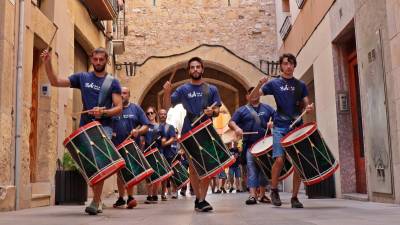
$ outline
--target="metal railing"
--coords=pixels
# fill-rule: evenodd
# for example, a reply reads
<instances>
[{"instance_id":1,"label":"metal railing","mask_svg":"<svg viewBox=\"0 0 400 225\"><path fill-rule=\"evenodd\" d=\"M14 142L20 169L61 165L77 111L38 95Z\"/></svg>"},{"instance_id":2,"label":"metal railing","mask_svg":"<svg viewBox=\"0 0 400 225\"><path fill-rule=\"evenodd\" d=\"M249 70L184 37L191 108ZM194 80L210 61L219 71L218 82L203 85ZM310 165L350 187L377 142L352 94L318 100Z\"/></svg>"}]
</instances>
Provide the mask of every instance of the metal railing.
<instances>
[{"instance_id":1,"label":"metal railing","mask_svg":"<svg viewBox=\"0 0 400 225\"><path fill-rule=\"evenodd\" d=\"M305 0L296 0L297 5L299 9L302 9L304 5L304 3L307 1Z\"/></svg>"},{"instance_id":2,"label":"metal railing","mask_svg":"<svg viewBox=\"0 0 400 225\"><path fill-rule=\"evenodd\" d=\"M113 0L111 1L116 2L117 16L115 20L114 19L113 30L113 39L119 40L123 40L126 34L125 29L125 9L124 5L118 5L118 1L117 0ZM113 6L114 8L114 5Z\"/></svg>"},{"instance_id":3,"label":"metal railing","mask_svg":"<svg viewBox=\"0 0 400 225\"><path fill-rule=\"evenodd\" d=\"M285 40L290 31L292 27L291 18L291 16L287 15L283 23L279 32L282 39L283 40Z\"/></svg>"}]
</instances>

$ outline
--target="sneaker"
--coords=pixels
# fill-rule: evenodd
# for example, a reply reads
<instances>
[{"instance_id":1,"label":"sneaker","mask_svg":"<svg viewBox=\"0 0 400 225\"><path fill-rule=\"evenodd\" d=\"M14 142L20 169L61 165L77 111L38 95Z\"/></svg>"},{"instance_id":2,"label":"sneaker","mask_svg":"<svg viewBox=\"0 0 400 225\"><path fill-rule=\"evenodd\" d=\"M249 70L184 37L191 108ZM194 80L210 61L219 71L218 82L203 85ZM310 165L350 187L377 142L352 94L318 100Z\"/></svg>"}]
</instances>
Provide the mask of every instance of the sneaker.
<instances>
[{"instance_id":1,"label":"sneaker","mask_svg":"<svg viewBox=\"0 0 400 225\"><path fill-rule=\"evenodd\" d=\"M263 196L259 199L259 202L266 203L268 204L271 203L271 199L265 195Z\"/></svg>"},{"instance_id":2,"label":"sneaker","mask_svg":"<svg viewBox=\"0 0 400 225\"><path fill-rule=\"evenodd\" d=\"M255 197L250 196L245 202L246 205L252 205L257 204L257 201Z\"/></svg>"},{"instance_id":3,"label":"sneaker","mask_svg":"<svg viewBox=\"0 0 400 225\"><path fill-rule=\"evenodd\" d=\"M176 192L172 194L171 198L173 199L177 199L178 197L178 193Z\"/></svg>"},{"instance_id":4,"label":"sneaker","mask_svg":"<svg viewBox=\"0 0 400 225\"><path fill-rule=\"evenodd\" d=\"M204 200L205 201L198 202L196 211L202 212L206 212L210 210L212 210L212 208L210 204Z\"/></svg>"},{"instance_id":5,"label":"sneaker","mask_svg":"<svg viewBox=\"0 0 400 225\"><path fill-rule=\"evenodd\" d=\"M229 193L231 193L235 190L234 189L232 186L229 190Z\"/></svg>"},{"instance_id":6,"label":"sneaker","mask_svg":"<svg viewBox=\"0 0 400 225\"><path fill-rule=\"evenodd\" d=\"M222 187L221 190L223 193L227 193L227 190L226 192L225 188Z\"/></svg>"},{"instance_id":7,"label":"sneaker","mask_svg":"<svg viewBox=\"0 0 400 225\"><path fill-rule=\"evenodd\" d=\"M161 195L161 200L163 201L167 201L167 197L165 195Z\"/></svg>"},{"instance_id":8,"label":"sneaker","mask_svg":"<svg viewBox=\"0 0 400 225\"><path fill-rule=\"evenodd\" d=\"M119 208L125 205L126 203L124 199L122 198L124 197L119 197L115 203L113 205L114 208Z\"/></svg>"},{"instance_id":9,"label":"sneaker","mask_svg":"<svg viewBox=\"0 0 400 225\"><path fill-rule=\"evenodd\" d=\"M199 209L199 205L198 207L199 202L197 198L196 198L194 203L194 207L195 211L198 211Z\"/></svg>"},{"instance_id":10,"label":"sneaker","mask_svg":"<svg viewBox=\"0 0 400 225\"><path fill-rule=\"evenodd\" d=\"M279 192L274 190L271 191L271 196L270 194L271 198L272 204L276 206L281 206L282 204L281 200L280 199Z\"/></svg>"},{"instance_id":11,"label":"sneaker","mask_svg":"<svg viewBox=\"0 0 400 225\"><path fill-rule=\"evenodd\" d=\"M86 209L85 207L85 212L89 214L90 215L97 215L98 213L98 206L99 204L94 202L93 200L88 207L87 205Z\"/></svg>"},{"instance_id":12,"label":"sneaker","mask_svg":"<svg viewBox=\"0 0 400 225\"><path fill-rule=\"evenodd\" d=\"M219 189L219 191L218 189L215 193L214 191L215 194L219 194L223 192Z\"/></svg>"},{"instance_id":13,"label":"sneaker","mask_svg":"<svg viewBox=\"0 0 400 225\"><path fill-rule=\"evenodd\" d=\"M144 203L147 204L152 204L153 200L152 196L147 196L147 197Z\"/></svg>"},{"instance_id":14,"label":"sneaker","mask_svg":"<svg viewBox=\"0 0 400 225\"><path fill-rule=\"evenodd\" d=\"M186 195L186 191L182 191L181 189L180 194L181 196L185 197Z\"/></svg>"},{"instance_id":15,"label":"sneaker","mask_svg":"<svg viewBox=\"0 0 400 225\"><path fill-rule=\"evenodd\" d=\"M127 209L131 209L137 206L137 202L133 197L129 196L127 202Z\"/></svg>"},{"instance_id":16,"label":"sneaker","mask_svg":"<svg viewBox=\"0 0 400 225\"><path fill-rule=\"evenodd\" d=\"M242 193L244 191L238 190L236 190L236 193Z\"/></svg>"},{"instance_id":17,"label":"sneaker","mask_svg":"<svg viewBox=\"0 0 400 225\"><path fill-rule=\"evenodd\" d=\"M105 205L101 202L100 201L98 208L97 209L97 213L103 213L103 208Z\"/></svg>"},{"instance_id":18,"label":"sneaker","mask_svg":"<svg viewBox=\"0 0 400 225\"><path fill-rule=\"evenodd\" d=\"M213 209L213 208L206 200L202 201L205 202L206 205L208 205L208 211L214 210Z\"/></svg>"},{"instance_id":19,"label":"sneaker","mask_svg":"<svg viewBox=\"0 0 400 225\"><path fill-rule=\"evenodd\" d=\"M299 201L297 197L292 197L291 200L291 207L294 208L303 208L303 204Z\"/></svg>"},{"instance_id":20,"label":"sneaker","mask_svg":"<svg viewBox=\"0 0 400 225\"><path fill-rule=\"evenodd\" d=\"M152 196L152 203L155 204L158 202L158 196L156 195L154 196Z\"/></svg>"}]
</instances>

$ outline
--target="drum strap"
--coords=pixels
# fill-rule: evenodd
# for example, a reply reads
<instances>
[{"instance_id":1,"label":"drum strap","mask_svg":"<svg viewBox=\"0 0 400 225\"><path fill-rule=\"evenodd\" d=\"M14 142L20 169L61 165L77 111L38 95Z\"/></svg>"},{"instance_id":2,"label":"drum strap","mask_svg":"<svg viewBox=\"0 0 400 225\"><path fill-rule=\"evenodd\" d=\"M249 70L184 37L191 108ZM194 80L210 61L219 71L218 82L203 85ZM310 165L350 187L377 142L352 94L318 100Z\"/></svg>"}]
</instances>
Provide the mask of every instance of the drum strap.
<instances>
[{"instance_id":1,"label":"drum strap","mask_svg":"<svg viewBox=\"0 0 400 225\"><path fill-rule=\"evenodd\" d=\"M260 126L261 125L261 121L258 115L258 114L250 104L246 104L248 105L245 105L247 109L248 109L252 116L254 120L252 128L253 131L254 129L254 125ZM261 105L260 106L261 108Z\"/></svg>"},{"instance_id":2,"label":"drum strap","mask_svg":"<svg viewBox=\"0 0 400 225\"><path fill-rule=\"evenodd\" d=\"M110 95L112 81L114 80L114 77L109 74L107 74L103 83L101 87L99 96L98 101L98 106L100 107L104 106L108 103L110 103L110 98L106 98Z\"/></svg>"}]
</instances>

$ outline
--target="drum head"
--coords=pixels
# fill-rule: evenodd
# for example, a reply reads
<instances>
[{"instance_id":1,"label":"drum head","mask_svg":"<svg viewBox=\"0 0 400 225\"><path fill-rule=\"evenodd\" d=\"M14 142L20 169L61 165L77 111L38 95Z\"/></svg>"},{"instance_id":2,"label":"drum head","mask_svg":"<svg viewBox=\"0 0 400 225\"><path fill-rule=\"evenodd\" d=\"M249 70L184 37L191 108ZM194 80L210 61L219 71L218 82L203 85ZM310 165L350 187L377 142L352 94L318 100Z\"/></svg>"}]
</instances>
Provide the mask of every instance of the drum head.
<instances>
[{"instance_id":1,"label":"drum head","mask_svg":"<svg viewBox=\"0 0 400 225\"><path fill-rule=\"evenodd\" d=\"M261 155L267 152L272 148L273 142L273 138L270 134L269 136L264 137L260 139L251 147L250 152L252 154L256 156L259 155Z\"/></svg>"},{"instance_id":2,"label":"drum head","mask_svg":"<svg viewBox=\"0 0 400 225\"><path fill-rule=\"evenodd\" d=\"M290 132L284 137L281 139L281 143L283 147L297 143L297 142L302 140L306 137L313 133L317 128L317 127L316 123L308 123L301 126Z\"/></svg>"}]
</instances>

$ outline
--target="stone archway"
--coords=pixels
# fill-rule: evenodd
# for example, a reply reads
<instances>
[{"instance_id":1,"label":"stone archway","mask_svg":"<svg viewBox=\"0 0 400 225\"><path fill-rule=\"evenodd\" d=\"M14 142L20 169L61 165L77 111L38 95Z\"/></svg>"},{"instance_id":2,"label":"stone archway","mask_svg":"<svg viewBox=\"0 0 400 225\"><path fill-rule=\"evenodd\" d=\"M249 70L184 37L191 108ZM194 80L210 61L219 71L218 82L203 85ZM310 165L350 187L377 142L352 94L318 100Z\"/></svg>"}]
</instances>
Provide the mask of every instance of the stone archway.
<instances>
[{"instance_id":1,"label":"stone archway","mask_svg":"<svg viewBox=\"0 0 400 225\"><path fill-rule=\"evenodd\" d=\"M204 76L208 82L215 85L219 88L222 100L225 104L231 114L240 105L245 104L245 94L247 89L251 86L255 86L260 78L265 75L256 66L246 61L234 54L229 50L221 46L213 46L203 45L185 53L180 53L167 57L152 57L147 60L138 68L134 77L125 77L121 78L121 83L131 89L131 101L138 103L144 108L149 105L157 106L159 104L158 99L158 95L162 90L162 86L169 78L174 68L178 68L172 83L180 82L189 78L185 70L187 61L192 57L197 56L203 59L205 66L205 71Z\"/></svg>"}]
</instances>

